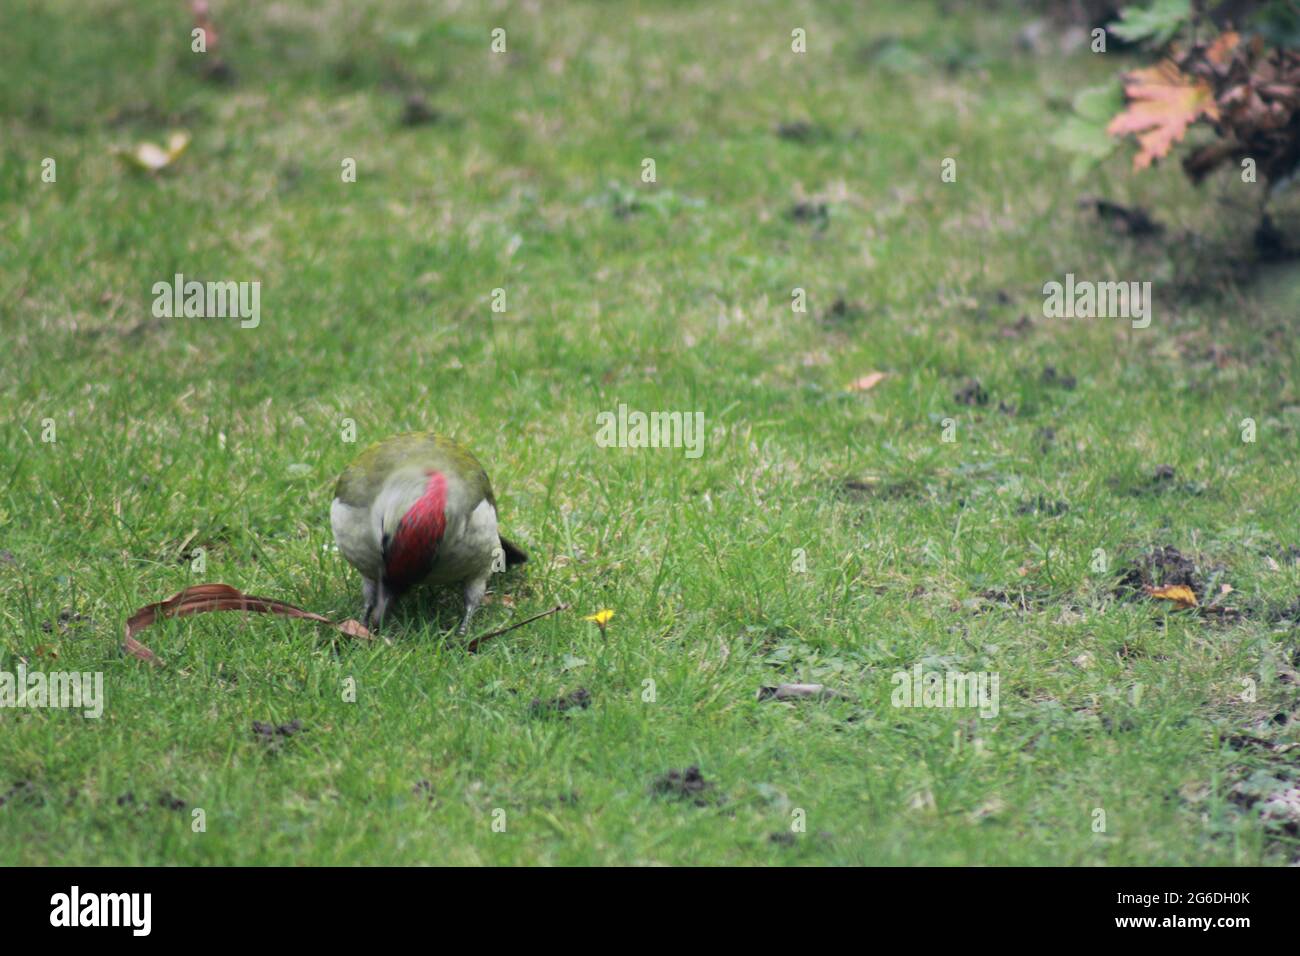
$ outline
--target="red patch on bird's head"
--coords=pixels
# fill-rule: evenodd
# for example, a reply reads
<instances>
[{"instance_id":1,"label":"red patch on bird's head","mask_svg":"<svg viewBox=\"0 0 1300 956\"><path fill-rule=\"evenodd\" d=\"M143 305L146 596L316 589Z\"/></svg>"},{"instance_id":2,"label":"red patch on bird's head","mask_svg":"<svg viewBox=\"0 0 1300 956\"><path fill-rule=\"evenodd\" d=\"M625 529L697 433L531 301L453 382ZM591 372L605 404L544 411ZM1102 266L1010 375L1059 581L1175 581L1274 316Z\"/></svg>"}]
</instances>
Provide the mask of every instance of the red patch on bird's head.
<instances>
[{"instance_id":1,"label":"red patch on bird's head","mask_svg":"<svg viewBox=\"0 0 1300 956\"><path fill-rule=\"evenodd\" d=\"M407 511L389 537L385 535L384 557L385 579L390 588L399 592L417 583L426 575L432 566L446 526L445 508L447 497L447 481L442 472L429 472L424 493Z\"/></svg>"}]
</instances>

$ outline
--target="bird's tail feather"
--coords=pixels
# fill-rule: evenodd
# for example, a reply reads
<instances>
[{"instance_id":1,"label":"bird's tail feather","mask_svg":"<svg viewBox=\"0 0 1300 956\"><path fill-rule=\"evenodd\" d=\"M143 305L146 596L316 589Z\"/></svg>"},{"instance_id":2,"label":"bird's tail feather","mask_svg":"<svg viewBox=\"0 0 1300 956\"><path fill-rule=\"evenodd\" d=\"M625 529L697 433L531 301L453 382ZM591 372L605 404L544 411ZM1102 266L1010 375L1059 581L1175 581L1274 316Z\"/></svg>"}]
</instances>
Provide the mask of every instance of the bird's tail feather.
<instances>
[{"instance_id":1,"label":"bird's tail feather","mask_svg":"<svg viewBox=\"0 0 1300 956\"><path fill-rule=\"evenodd\" d=\"M528 556L521 548L502 535L500 538L500 544L505 556L506 567L510 568L527 562Z\"/></svg>"}]
</instances>

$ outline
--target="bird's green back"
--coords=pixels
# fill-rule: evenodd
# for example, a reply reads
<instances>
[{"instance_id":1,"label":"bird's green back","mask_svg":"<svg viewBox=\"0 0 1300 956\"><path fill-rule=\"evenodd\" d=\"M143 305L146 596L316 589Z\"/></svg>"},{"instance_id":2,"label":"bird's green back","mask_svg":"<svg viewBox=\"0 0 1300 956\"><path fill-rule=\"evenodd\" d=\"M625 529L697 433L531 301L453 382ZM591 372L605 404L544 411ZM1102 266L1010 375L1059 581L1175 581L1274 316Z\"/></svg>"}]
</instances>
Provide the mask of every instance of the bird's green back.
<instances>
[{"instance_id":1,"label":"bird's green back","mask_svg":"<svg viewBox=\"0 0 1300 956\"><path fill-rule=\"evenodd\" d=\"M398 468L409 466L438 471L464 482L471 496L485 498L495 506L495 501L488 477L481 464L467 448L453 439L430 431L401 433L367 447L341 474L335 487L335 497L354 507L367 507L378 494L386 477Z\"/></svg>"}]
</instances>

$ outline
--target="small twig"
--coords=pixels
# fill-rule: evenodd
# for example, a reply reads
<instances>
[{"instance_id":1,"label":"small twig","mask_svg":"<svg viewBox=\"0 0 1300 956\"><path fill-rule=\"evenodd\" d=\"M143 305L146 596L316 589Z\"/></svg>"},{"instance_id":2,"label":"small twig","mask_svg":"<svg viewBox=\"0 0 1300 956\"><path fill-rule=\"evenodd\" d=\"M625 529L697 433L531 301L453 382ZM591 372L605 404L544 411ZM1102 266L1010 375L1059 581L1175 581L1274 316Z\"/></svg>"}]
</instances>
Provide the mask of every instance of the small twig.
<instances>
[{"instance_id":1,"label":"small twig","mask_svg":"<svg viewBox=\"0 0 1300 956\"><path fill-rule=\"evenodd\" d=\"M475 637L466 646L466 653L475 653L480 644L492 638L499 636L540 619L569 608L570 604L560 603L551 608L504 628Z\"/></svg>"}]
</instances>

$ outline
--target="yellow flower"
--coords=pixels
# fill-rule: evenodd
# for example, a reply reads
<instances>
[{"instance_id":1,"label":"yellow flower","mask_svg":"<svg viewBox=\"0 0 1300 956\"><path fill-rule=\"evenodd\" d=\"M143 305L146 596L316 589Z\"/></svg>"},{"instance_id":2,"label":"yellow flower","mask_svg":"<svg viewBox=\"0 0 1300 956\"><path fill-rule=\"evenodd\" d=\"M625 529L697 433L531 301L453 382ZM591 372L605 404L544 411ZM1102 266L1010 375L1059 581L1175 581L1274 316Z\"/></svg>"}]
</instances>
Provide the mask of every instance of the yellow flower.
<instances>
[{"instance_id":1,"label":"yellow flower","mask_svg":"<svg viewBox=\"0 0 1300 956\"><path fill-rule=\"evenodd\" d=\"M614 616L614 612L610 609L603 609L594 614L585 616L584 620L590 621L595 623L603 629L604 629L607 623Z\"/></svg>"}]
</instances>

